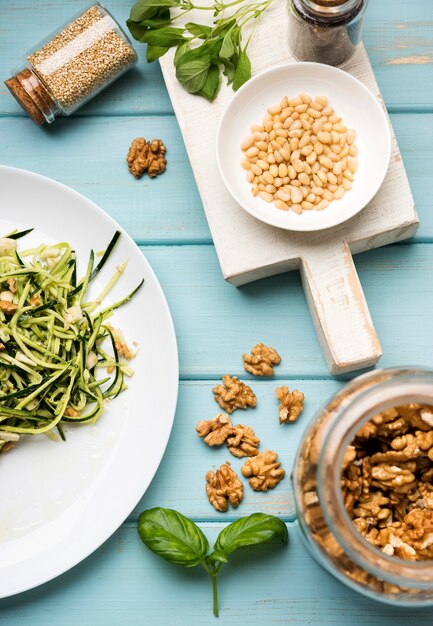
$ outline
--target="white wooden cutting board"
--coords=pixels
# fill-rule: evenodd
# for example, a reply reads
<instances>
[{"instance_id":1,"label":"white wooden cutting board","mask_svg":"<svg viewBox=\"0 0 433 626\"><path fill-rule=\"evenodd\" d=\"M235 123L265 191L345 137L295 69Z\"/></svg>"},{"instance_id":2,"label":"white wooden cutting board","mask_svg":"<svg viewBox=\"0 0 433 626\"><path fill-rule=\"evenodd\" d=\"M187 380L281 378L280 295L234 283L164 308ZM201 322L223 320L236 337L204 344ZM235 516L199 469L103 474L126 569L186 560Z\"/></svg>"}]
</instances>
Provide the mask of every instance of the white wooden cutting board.
<instances>
[{"instance_id":1,"label":"white wooden cutting board","mask_svg":"<svg viewBox=\"0 0 433 626\"><path fill-rule=\"evenodd\" d=\"M225 279L237 286L272 275L296 269L300 270L306 296L319 339L330 370L334 374L347 372L371 366L380 358L382 351L354 265L352 255L410 237L417 231L418 220L411 192L394 133L391 162L385 182L376 196L364 210L351 220L332 229L315 233L290 232L266 225L247 214L231 197L218 174L215 152L216 131L221 114L233 96L233 91L224 84L214 103L210 104L202 98L188 94L176 81L171 52L161 59L162 71L182 133ZM288 50L288 33L287 0L274 0L273 4L262 17L248 49L254 73L279 64L296 61ZM355 56L344 68L364 83L384 105L366 52L362 46ZM188 20L203 23L203 11L188 14Z\"/></svg>"}]
</instances>

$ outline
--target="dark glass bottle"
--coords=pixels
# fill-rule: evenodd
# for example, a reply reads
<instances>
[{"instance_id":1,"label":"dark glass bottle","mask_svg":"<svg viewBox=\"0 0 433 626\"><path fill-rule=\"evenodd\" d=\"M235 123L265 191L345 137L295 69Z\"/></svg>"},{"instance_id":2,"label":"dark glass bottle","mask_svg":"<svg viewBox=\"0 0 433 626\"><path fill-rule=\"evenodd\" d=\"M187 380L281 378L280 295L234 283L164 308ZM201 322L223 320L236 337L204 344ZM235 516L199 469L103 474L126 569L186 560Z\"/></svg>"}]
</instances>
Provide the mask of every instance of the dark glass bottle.
<instances>
[{"instance_id":1,"label":"dark glass bottle","mask_svg":"<svg viewBox=\"0 0 433 626\"><path fill-rule=\"evenodd\" d=\"M341 65L347 61L354 55L361 40L363 16L368 0L289 0L289 45L293 55L300 61L312 61L337 66Z\"/></svg>"}]
</instances>

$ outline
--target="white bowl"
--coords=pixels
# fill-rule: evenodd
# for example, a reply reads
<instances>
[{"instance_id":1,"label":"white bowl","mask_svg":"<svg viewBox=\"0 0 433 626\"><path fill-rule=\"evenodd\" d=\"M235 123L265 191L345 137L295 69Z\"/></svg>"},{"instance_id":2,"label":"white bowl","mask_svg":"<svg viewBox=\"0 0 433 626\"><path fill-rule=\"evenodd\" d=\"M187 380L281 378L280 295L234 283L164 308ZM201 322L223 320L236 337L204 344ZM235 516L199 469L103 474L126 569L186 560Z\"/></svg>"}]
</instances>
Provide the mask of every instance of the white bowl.
<instances>
[{"instance_id":1,"label":"white bowl","mask_svg":"<svg viewBox=\"0 0 433 626\"><path fill-rule=\"evenodd\" d=\"M293 63L276 67L258 74L238 90L222 115L217 133L216 147L218 167L224 182L233 197L246 211L259 220L280 228L295 231L314 231L333 227L353 217L367 205L381 186L388 168L391 152L391 134L388 119L378 100L362 83L349 74L337 68L317 63ZM329 99L329 103L347 126L356 130L359 167L351 190L345 193L342 199L332 201L327 209L320 211L305 211L299 215L290 210L282 211L259 197L252 197L250 184L246 179L246 172L240 164L244 157L240 147L242 139L250 134L250 125L260 124L268 107L279 103L284 96L294 97L303 92L313 96L324 95Z\"/></svg>"}]
</instances>

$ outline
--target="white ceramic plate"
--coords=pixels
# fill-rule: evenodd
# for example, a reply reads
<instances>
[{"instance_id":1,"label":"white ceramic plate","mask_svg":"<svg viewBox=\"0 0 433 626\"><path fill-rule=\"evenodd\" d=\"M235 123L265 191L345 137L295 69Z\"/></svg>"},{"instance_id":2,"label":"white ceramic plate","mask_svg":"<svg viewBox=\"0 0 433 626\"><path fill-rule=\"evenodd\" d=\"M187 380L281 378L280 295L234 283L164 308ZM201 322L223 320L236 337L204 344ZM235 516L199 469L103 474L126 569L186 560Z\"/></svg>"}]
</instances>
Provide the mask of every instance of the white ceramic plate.
<instances>
[{"instance_id":1,"label":"white ceramic plate","mask_svg":"<svg viewBox=\"0 0 433 626\"><path fill-rule=\"evenodd\" d=\"M131 364L136 374L127 381L129 388L110 404L95 426L85 425L67 428L67 442L54 442L43 436L23 438L14 450L0 456L0 598L32 588L66 571L100 546L124 521L146 490L159 465L169 437L175 412L178 384L177 347L171 316L161 288L150 266L130 237L122 230L122 235L107 263L95 281L93 293L99 291L113 272L116 264L129 259L126 271L106 300L112 303L128 292L144 277L146 282L132 301L117 311L112 323L123 330L127 342L137 341L140 351ZM14 229L35 228L34 232L18 242L21 249L42 242L52 243L66 240L76 248L80 273L86 265L90 249L103 250L119 226L98 207L76 192L50 179L18 169L0 166L0 235Z\"/></svg>"},{"instance_id":2,"label":"white ceramic plate","mask_svg":"<svg viewBox=\"0 0 433 626\"><path fill-rule=\"evenodd\" d=\"M251 79L236 93L222 116L218 130L216 147L218 167L225 184L236 201L249 213L260 220L277 227L295 231L316 231L338 225L356 215L374 196L383 182L389 164L391 152L391 136L389 124L385 113L378 101L362 83L344 71L326 65L314 63L292 63L267 70ZM243 155L240 146L242 139L250 134L250 125L260 124L268 107L279 103L284 96L295 97L302 91L314 97L322 94L328 97L329 103L347 126L356 130L359 166L352 189L337 201L333 201L327 209L322 211L305 211L300 215L290 211L282 211L259 197L252 197L250 184L246 179L246 172L240 165Z\"/></svg>"}]
</instances>

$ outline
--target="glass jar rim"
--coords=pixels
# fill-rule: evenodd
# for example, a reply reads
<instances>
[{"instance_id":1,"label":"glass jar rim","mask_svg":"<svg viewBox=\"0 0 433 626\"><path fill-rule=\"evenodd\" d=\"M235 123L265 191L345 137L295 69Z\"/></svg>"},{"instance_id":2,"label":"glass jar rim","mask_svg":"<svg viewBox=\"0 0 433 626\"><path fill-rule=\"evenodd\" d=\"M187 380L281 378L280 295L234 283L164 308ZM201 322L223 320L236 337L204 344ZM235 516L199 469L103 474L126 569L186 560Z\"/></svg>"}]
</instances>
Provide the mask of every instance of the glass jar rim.
<instances>
[{"instance_id":1,"label":"glass jar rim","mask_svg":"<svg viewBox=\"0 0 433 626\"><path fill-rule=\"evenodd\" d=\"M433 404L433 369L403 367L375 370L357 378L334 397L333 403L341 399L352 390L355 391L332 424L324 439L318 462L318 473L321 477L327 472L331 472L331 479L319 480L317 489L318 497L322 504L323 515L338 543L353 561L359 564L367 571L377 577L399 586L416 587L420 589L433 587L433 559L422 561L410 561L386 554L367 541L356 528L344 505L341 483L341 470L344 454L360 427L374 415L381 411L416 400L424 404ZM401 377L408 377L404 382ZM397 384L400 392L396 392Z\"/></svg>"}]
</instances>

